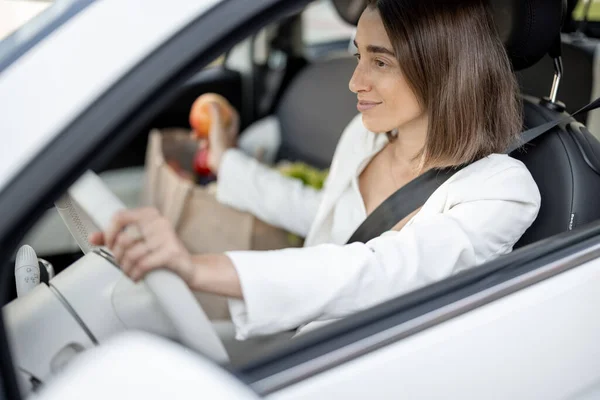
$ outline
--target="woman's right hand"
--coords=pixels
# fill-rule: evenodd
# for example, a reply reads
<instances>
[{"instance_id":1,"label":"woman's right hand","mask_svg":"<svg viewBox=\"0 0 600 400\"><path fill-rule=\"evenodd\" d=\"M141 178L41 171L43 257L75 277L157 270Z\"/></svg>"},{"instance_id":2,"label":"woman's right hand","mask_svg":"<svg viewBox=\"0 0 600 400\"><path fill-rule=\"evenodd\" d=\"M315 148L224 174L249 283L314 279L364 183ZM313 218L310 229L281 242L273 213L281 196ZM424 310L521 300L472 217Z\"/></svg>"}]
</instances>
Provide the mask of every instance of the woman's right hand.
<instances>
[{"instance_id":1,"label":"woman's right hand","mask_svg":"<svg viewBox=\"0 0 600 400\"><path fill-rule=\"evenodd\" d=\"M171 223L154 208L141 208L122 211L115 215L109 228L104 232L93 232L88 239L91 244L98 246L105 246L110 249L117 263L125 274L135 282L139 281L148 273L154 270L164 268L170 270L180 276L193 291L201 291L229 297L243 299L240 279L233 263L226 254L213 254L191 255L177 235Z\"/></svg>"},{"instance_id":2,"label":"woman's right hand","mask_svg":"<svg viewBox=\"0 0 600 400\"><path fill-rule=\"evenodd\" d=\"M123 210L114 216L108 229L104 232L94 232L88 239L91 244L98 246L107 246L111 251L116 261L126 275L134 281L140 280L150 271L161 268L166 268L176 273L191 287L195 273L195 268L192 257L178 237L171 223L154 208L138 208L140 209Z\"/></svg>"},{"instance_id":3,"label":"woman's right hand","mask_svg":"<svg viewBox=\"0 0 600 400\"><path fill-rule=\"evenodd\" d=\"M208 166L215 175L217 174L224 154L228 149L236 146L238 134L239 134L239 114L233 107L231 108L232 116L229 126L225 127L219 109L219 105L215 103L210 103L211 121L211 126L209 134L209 139Z\"/></svg>"}]
</instances>

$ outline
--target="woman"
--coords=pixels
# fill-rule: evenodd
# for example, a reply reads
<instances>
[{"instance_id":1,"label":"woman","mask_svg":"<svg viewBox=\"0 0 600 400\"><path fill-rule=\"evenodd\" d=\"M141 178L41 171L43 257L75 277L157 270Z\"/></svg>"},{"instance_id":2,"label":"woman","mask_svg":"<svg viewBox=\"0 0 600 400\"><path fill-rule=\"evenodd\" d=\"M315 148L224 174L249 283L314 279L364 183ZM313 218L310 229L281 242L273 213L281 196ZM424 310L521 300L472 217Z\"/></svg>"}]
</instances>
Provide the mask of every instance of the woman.
<instances>
[{"instance_id":1,"label":"woman","mask_svg":"<svg viewBox=\"0 0 600 400\"><path fill-rule=\"evenodd\" d=\"M91 242L108 245L128 276L137 281L152 269L166 267L179 274L192 289L230 296L230 308L238 339L292 329L309 322L340 318L512 251L512 247L536 218L541 198L534 181L523 164L501 153L517 138L521 123L515 78L484 1L372 0L360 19L356 33L357 66L348 86L357 96L360 115L349 124L340 139L324 189L320 193L267 169L231 147L234 132L224 132L219 121L211 134L211 166L219 175L218 198L225 203L250 212L271 223L307 237L305 248L262 252L229 252L225 254L189 255L167 221L152 209L131 210L118 215L109 231L92 235ZM424 204L390 231L366 243L345 244L350 235L374 209L399 188L428 169L468 164L437 190ZM136 224L142 233L141 239L122 233L128 224Z\"/></svg>"}]
</instances>

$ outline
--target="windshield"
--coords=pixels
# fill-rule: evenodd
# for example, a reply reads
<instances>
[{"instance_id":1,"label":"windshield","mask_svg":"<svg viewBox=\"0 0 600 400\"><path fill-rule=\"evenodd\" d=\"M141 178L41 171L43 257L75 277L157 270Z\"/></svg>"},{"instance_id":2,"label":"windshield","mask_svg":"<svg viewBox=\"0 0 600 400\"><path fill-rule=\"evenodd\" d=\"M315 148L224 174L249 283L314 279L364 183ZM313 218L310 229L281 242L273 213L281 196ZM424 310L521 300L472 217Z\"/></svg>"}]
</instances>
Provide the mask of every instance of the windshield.
<instances>
[{"instance_id":1,"label":"windshield","mask_svg":"<svg viewBox=\"0 0 600 400\"><path fill-rule=\"evenodd\" d=\"M41 0L37 1L13 0L0 0L0 72L17 59L36 43L48 35L74 14L92 2L88 0Z\"/></svg>"}]
</instances>

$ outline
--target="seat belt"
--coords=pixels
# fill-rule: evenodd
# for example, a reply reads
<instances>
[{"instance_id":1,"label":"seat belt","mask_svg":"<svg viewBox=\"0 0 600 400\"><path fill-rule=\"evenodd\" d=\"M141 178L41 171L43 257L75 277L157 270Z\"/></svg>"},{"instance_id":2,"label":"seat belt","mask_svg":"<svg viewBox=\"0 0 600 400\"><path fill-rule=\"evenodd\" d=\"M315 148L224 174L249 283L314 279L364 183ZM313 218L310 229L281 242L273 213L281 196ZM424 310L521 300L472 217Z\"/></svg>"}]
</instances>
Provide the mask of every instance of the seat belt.
<instances>
[{"instance_id":1,"label":"seat belt","mask_svg":"<svg viewBox=\"0 0 600 400\"><path fill-rule=\"evenodd\" d=\"M468 164L462 166L443 169L432 169L414 179L399 189L389 197L368 216L352 235L347 243L361 242L365 243L391 229L400 221L423 205L430 196L445 182ZM522 132L520 141L513 145L506 153L510 153L537 138L562 123L568 122L579 113L591 111L600 107L600 97L569 116L548 122L528 130Z\"/></svg>"}]
</instances>

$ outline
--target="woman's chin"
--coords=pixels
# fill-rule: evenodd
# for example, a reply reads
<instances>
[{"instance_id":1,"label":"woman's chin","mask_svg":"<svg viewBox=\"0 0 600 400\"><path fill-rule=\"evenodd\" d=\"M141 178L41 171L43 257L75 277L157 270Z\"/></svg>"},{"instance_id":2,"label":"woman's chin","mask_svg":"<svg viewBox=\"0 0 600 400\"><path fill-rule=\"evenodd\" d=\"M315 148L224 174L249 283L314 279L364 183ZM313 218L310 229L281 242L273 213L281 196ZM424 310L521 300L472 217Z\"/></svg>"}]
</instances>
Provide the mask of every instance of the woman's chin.
<instances>
[{"instance_id":1,"label":"woman's chin","mask_svg":"<svg viewBox=\"0 0 600 400\"><path fill-rule=\"evenodd\" d=\"M363 125L368 131L375 133L384 133L391 129L388 129L380 123L378 123L377 119L363 113L362 115L362 119Z\"/></svg>"}]
</instances>

